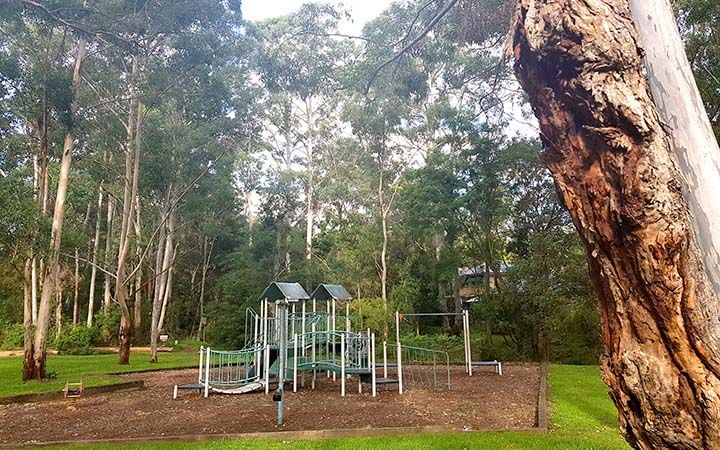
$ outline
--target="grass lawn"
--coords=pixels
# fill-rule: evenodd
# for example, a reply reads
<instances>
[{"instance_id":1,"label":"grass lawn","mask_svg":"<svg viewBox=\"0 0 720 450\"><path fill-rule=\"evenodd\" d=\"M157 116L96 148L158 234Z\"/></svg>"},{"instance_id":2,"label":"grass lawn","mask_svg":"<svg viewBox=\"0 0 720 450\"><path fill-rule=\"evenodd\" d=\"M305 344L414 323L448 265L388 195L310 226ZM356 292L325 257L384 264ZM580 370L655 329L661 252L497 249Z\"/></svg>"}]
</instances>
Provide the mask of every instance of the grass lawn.
<instances>
[{"instance_id":1,"label":"grass lawn","mask_svg":"<svg viewBox=\"0 0 720 450\"><path fill-rule=\"evenodd\" d=\"M117 364L118 354L109 354L82 356L62 356L48 355L47 364L47 369L57 374L57 379L40 382L35 380L23 384L22 377L22 357L0 357L0 396L7 396L30 393L58 391L63 389L66 381L78 381L82 378L83 382L86 387L112 384L118 382L118 378L107 374L117 372L128 372L152 369L192 366L197 364L198 358L197 352L180 352L160 353L158 357L158 364L149 364L149 353L131 353L129 365L122 366Z\"/></svg>"},{"instance_id":2,"label":"grass lawn","mask_svg":"<svg viewBox=\"0 0 720 450\"><path fill-rule=\"evenodd\" d=\"M617 431L615 409L607 394L607 390L600 380L599 371L596 366L576 366L554 365L549 369L552 403L551 431L547 433L519 432L427 434L422 435L312 440L283 440L275 439L253 440L214 440L203 442L158 442L131 445L77 446L72 448L115 449L164 449L171 450L186 449L237 450L306 449L391 450L444 449L501 449L560 450L593 449L625 450L629 448Z\"/></svg>"}]
</instances>

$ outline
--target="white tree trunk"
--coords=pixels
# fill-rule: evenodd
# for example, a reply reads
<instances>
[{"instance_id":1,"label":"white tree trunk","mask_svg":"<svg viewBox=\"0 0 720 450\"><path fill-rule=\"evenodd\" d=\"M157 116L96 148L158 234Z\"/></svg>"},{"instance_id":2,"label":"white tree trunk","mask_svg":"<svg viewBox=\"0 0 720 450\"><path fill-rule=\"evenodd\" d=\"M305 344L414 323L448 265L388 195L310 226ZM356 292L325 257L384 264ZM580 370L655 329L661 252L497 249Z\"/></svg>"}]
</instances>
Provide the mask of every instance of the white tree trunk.
<instances>
[{"instance_id":1,"label":"white tree trunk","mask_svg":"<svg viewBox=\"0 0 720 450\"><path fill-rule=\"evenodd\" d=\"M95 233L93 242L92 259L88 301L88 314L86 323L87 327L92 327L93 323L94 304L97 270L97 253L99 248L100 232L100 227L102 215L103 194L102 187L102 182L101 182L98 194L97 212L96 216Z\"/></svg>"},{"instance_id":2,"label":"white tree trunk","mask_svg":"<svg viewBox=\"0 0 720 450\"><path fill-rule=\"evenodd\" d=\"M141 267L138 267L135 274L134 287L135 292L134 299L134 317L133 324L136 334L140 332L142 321L142 261L141 263L142 253L141 239L140 200L137 195L135 205L135 215L134 228L136 240L136 263Z\"/></svg>"},{"instance_id":3,"label":"white tree trunk","mask_svg":"<svg viewBox=\"0 0 720 450\"><path fill-rule=\"evenodd\" d=\"M60 260L59 260L69 175L74 147L74 134L72 129L66 130L58 180L58 186L55 203L51 232L50 248L51 254L43 275L43 284L34 339L34 366L32 374L27 374L30 378L45 379L46 346L51 304L55 291L60 279ZM82 40L77 43L73 75L74 90L80 85L80 69L85 51L85 44ZM75 105L71 105L73 110Z\"/></svg>"},{"instance_id":4,"label":"white tree trunk","mask_svg":"<svg viewBox=\"0 0 720 450\"><path fill-rule=\"evenodd\" d=\"M79 306L78 304L79 296L80 274L79 253L79 249L75 248L74 260L75 266L74 264L73 295L73 327L76 327L78 323Z\"/></svg>"},{"instance_id":5,"label":"white tree trunk","mask_svg":"<svg viewBox=\"0 0 720 450\"><path fill-rule=\"evenodd\" d=\"M108 202L106 222L107 227L105 244L104 265L107 271L109 269L110 255L112 248L112 239L113 231L114 213L115 201L108 192ZM112 277L109 272L104 274L103 305L103 312L106 316L109 312L111 301L111 294L110 289Z\"/></svg>"},{"instance_id":6,"label":"white tree trunk","mask_svg":"<svg viewBox=\"0 0 720 450\"><path fill-rule=\"evenodd\" d=\"M160 331L160 317L162 313L164 299L167 286L168 274L171 263L173 248L174 211L170 211L166 226L167 230L164 247L164 253L160 272L156 274L155 282L156 284L156 292L153 300L151 320L151 346L151 362L157 362L157 343ZM170 196L168 196L168 204L170 201Z\"/></svg>"},{"instance_id":7,"label":"white tree trunk","mask_svg":"<svg viewBox=\"0 0 720 450\"><path fill-rule=\"evenodd\" d=\"M175 256L177 253L177 243L172 251L171 262L167 272L166 285L163 298L162 306L158 322L158 332L162 332L164 329L164 322L166 315L167 308L168 304L171 299L172 291L172 282L174 267Z\"/></svg>"},{"instance_id":8,"label":"white tree trunk","mask_svg":"<svg viewBox=\"0 0 720 450\"><path fill-rule=\"evenodd\" d=\"M645 53L644 62L655 105L663 122L670 130L679 167L684 183L683 193L693 217L692 222L698 244L702 251L705 268L716 293L720 294L720 150L697 87L678 29L670 2L666 0L630 0L630 5Z\"/></svg>"}]
</instances>

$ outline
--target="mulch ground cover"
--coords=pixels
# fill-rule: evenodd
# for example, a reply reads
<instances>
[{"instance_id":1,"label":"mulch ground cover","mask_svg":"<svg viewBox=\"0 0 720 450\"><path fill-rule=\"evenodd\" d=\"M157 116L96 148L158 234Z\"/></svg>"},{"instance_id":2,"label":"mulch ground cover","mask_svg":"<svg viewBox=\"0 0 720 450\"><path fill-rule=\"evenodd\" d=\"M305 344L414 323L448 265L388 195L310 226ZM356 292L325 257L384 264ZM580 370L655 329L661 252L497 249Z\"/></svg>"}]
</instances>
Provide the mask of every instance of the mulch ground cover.
<instances>
[{"instance_id":1,"label":"mulch ground cover","mask_svg":"<svg viewBox=\"0 0 720 450\"><path fill-rule=\"evenodd\" d=\"M173 385L197 382L197 371L189 369L122 375L123 380L144 380L145 390L111 393L77 399L21 404L0 405L0 444L22 444L46 442L221 434L293 430L307 430L434 426L443 425L474 430L509 430L535 427L541 371L539 366L528 364L504 365L504 374L500 377L490 368L476 369L472 377L468 377L462 367L452 367L451 372L452 389L411 386L406 386L403 396L398 394L396 386L379 389L377 397L373 398L368 385L364 385L362 394L358 393L356 380L347 382L347 397L340 397L339 382L320 375L315 391L311 390L308 377L306 387L293 394L291 384L287 386L284 426L277 426L277 404L262 392L239 395L212 395L206 399L194 392L181 391L177 400L172 399Z\"/></svg>"}]
</instances>

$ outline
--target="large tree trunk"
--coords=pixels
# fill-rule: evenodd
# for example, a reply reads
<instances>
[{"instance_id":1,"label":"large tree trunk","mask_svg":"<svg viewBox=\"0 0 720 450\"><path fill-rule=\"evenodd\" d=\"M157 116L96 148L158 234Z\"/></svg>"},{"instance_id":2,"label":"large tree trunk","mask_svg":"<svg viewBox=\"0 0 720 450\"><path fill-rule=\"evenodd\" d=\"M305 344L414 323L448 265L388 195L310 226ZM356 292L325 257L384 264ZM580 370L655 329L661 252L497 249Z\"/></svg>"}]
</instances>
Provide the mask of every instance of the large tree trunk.
<instances>
[{"instance_id":1,"label":"large tree trunk","mask_svg":"<svg viewBox=\"0 0 720 450\"><path fill-rule=\"evenodd\" d=\"M627 440L636 448L720 448L720 304L703 264L703 256L699 250L671 143L660 122L642 69L642 52L627 0L596 0L591 2L575 0L521 0L512 32L515 69L538 118L545 150L543 158L553 174L561 199L569 211L587 250L590 271L599 300L604 348L602 360L603 377L620 412L620 427Z\"/></svg>"},{"instance_id":2,"label":"large tree trunk","mask_svg":"<svg viewBox=\"0 0 720 450\"><path fill-rule=\"evenodd\" d=\"M200 292L199 297L200 317L198 329L198 338L204 335L204 329L205 323L204 320L205 312L204 304L205 290L207 275L214 245L216 238L213 238L208 248L207 238L205 238L203 249L203 261L201 275Z\"/></svg>"},{"instance_id":3,"label":"large tree trunk","mask_svg":"<svg viewBox=\"0 0 720 450\"><path fill-rule=\"evenodd\" d=\"M151 355L150 362L153 363L157 362L157 344L160 331L160 318L164 302L166 297L165 295L168 283L168 278L172 259L173 245L174 211L169 211L166 224L162 226L167 228L167 234L165 239L163 256L160 271L156 273L155 283L156 289L153 300L151 319L151 334L150 339ZM171 196L168 193L167 202L170 203ZM161 214L161 220L165 219L165 214Z\"/></svg>"},{"instance_id":4,"label":"large tree trunk","mask_svg":"<svg viewBox=\"0 0 720 450\"><path fill-rule=\"evenodd\" d=\"M134 219L135 203L138 192L142 121L144 107L142 102L137 102L136 108L131 108L128 123L128 135L126 147L125 176L125 183L123 199L123 212L121 225L115 284L115 297L121 312L121 320L118 333L119 347L119 365L129 364L132 326L132 319L128 303L129 299L129 290L127 284L127 265ZM134 60L132 78L136 76L138 69L137 64ZM133 118L133 110L136 110Z\"/></svg>"},{"instance_id":5,"label":"large tree trunk","mask_svg":"<svg viewBox=\"0 0 720 450\"><path fill-rule=\"evenodd\" d=\"M43 283L34 338L33 351L33 369L25 373L29 378L44 379L46 375L45 370L47 335L50 318L50 308L56 288L59 284L60 276L60 251L70 168L74 146L74 133L72 127L66 130L61 159L51 232L50 249L51 253L43 272ZM75 61L73 69L73 82L75 91L80 84L80 69L85 50L85 45L84 41L79 41L76 47ZM23 366L29 368L29 360ZM74 111L76 104L70 107Z\"/></svg>"},{"instance_id":6,"label":"large tree trunk","mask_svg":"<svg viewBox=\"0 0 720 450\"><path fill-rule=\"evenodd\" d=\"M108 191L108 202L106 222L107 228L106 233L104 259L104 266L107 271L104 275L103 292L103 315L108 316L111 303L111 285L112 277L109 272L110 256L112 249L112 242L115 200Z\"/></svg>"},{"instance_id":7,"label":"large tree trunk","mask_svg":"<svg viewBox=\"0 0 720 450\"><path fill-rule=\"evenodd\" d=\"M680 36L671 5L668 0L630 0L630 5L645 53L644 62L649 83L660 118L671 131L677 161L685 183L684 195L689 207L696 239L701 250L706 271L712 282L715 293L720 293L720 194L720 149L701 98Z\"/></svg>"},{"instance_id":8,"label":"large tree trunk","mask_svg":"<svg viewBox=\"0 0 720 450\"><path fill-rule=\"evenodd\" d=\"M23 382L33 378L34 373L33 354L33 326L31 288L30 283L32 283L32 263L34 260L28 259L25 261L24 274L24 299L23 303L24 349L23 372Z\"/></svg>"},{"instance_id":9,"label":"large tree trunk","mask_svg":"<svg viewBox=\"0 0 720 450\"><path fill-rule=\"evenodd\" d=\"M89 287L88 306L88 311L86 324L88 328L93 326L94 304L97 271L97 255L99 247L100 233L100 227L102 214L103 192L101 183L98 192L98 198L96 218L95 231L93 242L91 272Z\"/></svg>"},{"instance_id":10,"label":"large tree trunk","mask_svg":"<svg viewBox=\"0 0 720 450\"><path fill-rule=\"evenodd\" d=\"M55 202L55 206L51 231L51 254L45 267L44 275L34 339L34 366L32 378L45 379L45 369L47 334L50 321L50 309L56 289L59 285L60 277L60 250L68 183L74 140L73 132L69 130L66 133L61 162L61 167L58 182L58 189Z\"/></svg>"},{"instance_id":11,"label":"large tree trunk","mask_svg":"<svg viewBox=\"0 0 720 450\"><path fill-rule=\"evenodd\" d=\"M135 241L136 251L136 263L139 267L136 269L134 284L134 315L133 320L134 332L136 336L140 333L142 321L142 263L141 261L142 257L140 209L140 202L139 197L136 197L135 208L135 216L134 227L136 242Z\"/></svg>"},{"instance_id":12,"label":"large tree trunk","mask_svg":"<svg viewBox=\"0 0 720 450\"><path fill-rule=\"evenodd\" d=\"M79 249L75 248L74 262L74 266L73 293L73 327L76 327L78 323L79 306L78 302L79 298L80 272L79 255Z\"/></svg>"}]
</instances>

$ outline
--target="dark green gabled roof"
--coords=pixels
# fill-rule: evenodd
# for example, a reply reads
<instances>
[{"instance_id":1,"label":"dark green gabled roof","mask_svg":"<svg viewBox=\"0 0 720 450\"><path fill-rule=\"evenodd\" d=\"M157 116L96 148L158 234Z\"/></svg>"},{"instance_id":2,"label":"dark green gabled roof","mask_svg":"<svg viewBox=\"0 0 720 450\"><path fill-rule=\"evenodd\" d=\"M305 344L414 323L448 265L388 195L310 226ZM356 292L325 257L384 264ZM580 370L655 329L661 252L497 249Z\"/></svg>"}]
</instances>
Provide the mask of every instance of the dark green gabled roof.
<instances>
[{"instance_id":1,"label":"dark green gabled roof","mask_svg":"<svg viewBox=\"0 0 720 450\"><path fill-rule=\"evenodd\" d=\"M349 294L347 290L342 285L330 284L320 284L315 290L311 296L312 299L325 301L334 299L337 300L352 300L353 297Z\"/></svg>"},{"instance_id":2,"label":"dark green gabled roof","mask_svg":"<svg viewBox=\"0 0 720 450\"><path fill-rule=\"evenodd\" d=\"M266 299L272 301L285 299L293 301L304 300L309 300L310 296L299 283L281 282L273 282L267 286L260 296L259 299Z\"/></svg>"}]
</instances>

